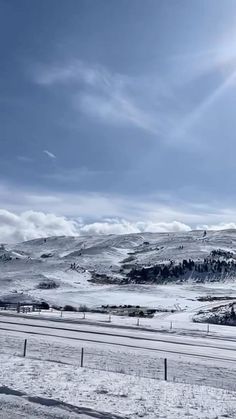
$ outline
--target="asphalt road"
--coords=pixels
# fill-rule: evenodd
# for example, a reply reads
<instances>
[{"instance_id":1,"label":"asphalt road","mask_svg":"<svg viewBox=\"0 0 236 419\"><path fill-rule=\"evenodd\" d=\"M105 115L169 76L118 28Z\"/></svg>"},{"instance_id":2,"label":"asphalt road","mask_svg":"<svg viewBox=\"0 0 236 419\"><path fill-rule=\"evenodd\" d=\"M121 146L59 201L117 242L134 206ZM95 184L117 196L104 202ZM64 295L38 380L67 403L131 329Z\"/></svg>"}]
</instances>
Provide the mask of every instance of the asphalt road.
<instances>
[{"instance_id":1,"label":"asphalt road","mask_svg":"<svg viewBox=\"0 0 236 419\"><path fill-rule=\"evenodd\" d=\"M37 319L17 317L18 316L11 317L0 315L0 333L6 331L19 335L47 336L51 338L82 342L92 342L100 345L126 347L158 352L164 354L174 354L207 359L212 359L232 362L236 362L236 340L226 340L214 338L176 335L168 333L150 332L135 329L125 330L116 327L108 328L100 326L85 324L73 324L65 322L57 322L46 319Z\"/></svg>"}]
</instances>

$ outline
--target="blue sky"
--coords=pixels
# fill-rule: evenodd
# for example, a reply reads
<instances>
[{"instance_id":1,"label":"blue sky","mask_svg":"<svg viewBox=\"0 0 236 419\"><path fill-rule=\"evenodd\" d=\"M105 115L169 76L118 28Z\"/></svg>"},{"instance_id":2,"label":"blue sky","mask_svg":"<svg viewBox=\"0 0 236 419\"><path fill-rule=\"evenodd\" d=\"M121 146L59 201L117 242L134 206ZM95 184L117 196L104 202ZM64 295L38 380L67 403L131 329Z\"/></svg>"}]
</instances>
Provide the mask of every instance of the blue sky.
<instances>
[{"instance_id":1,"label":"blue sky","mask_svg":"<svg viewBox=\"0 0 236 419\"><path fill-rule=\"evenodd\" d=\"M236 201L234 193L235 178L236 84L236 2L232 0L98 0L20 0L0 0L0 32L1 54L0 77L0 208L0 230L7 239L6 226L11 229L13 216L22 221L22 214L41 214L41 218L50 213L69 223L79 223L79 231L118 232L146 230L178 230L199 227L234 226ZM27 229L16 222L14 228Z\"/></svg>"}]
</instances>

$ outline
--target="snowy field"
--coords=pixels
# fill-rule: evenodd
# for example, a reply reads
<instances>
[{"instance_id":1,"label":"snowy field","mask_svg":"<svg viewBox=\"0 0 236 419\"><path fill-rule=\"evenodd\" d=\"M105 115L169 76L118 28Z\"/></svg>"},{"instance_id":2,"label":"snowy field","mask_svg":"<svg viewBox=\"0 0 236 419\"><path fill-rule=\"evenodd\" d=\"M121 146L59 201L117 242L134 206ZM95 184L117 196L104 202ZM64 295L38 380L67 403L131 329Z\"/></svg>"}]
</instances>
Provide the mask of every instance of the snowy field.
<instances>
[{"instance_id":1,"label":"snowy field","mask_svg":"<svg viewBox=\"0 0 236 419\"><path fill-rule=\"evenodd\" d=\"M142 418L151 419L163 418L174 419L192 418L197 419L219 419L236 417L236 393L230 391L203 386L173 383L116 373L92 370L85 368L73 368L69 365L29 359L24 359L14 356L2 355L0 361L1 374L0 379L0 385L8 387L7 389L0 387L0 402L1 406L0 415L1 419L11 419L13 412L18 413L14 418L23 417L27 419L36 418L75 418L86 419L90 418L105 419L113 419L117 418L130 419Z\"/></svg>"},{"instance_id":2,"label":"snowy field","mask_svg":"<svg viewBox=\"0 0 236 419\"><path fill-rule=\"evenodd\" d=\"M111 284L102 285L90 282L93 272L108 275L112 278L122 280L124 274L120 271L125 259L131 255L134 263L138 266L149 266L156 263L164 263L172 259L177 262L186 259L203 260L214 249L221 249L232 253L236 258L236 230L226 230L228 231L208 232L205 238L202 231L184 233L146 233L142 234L74 237L53 237L45 239L38 239L9 246L3 244L0 250L0 298L4 298L15 302L36 299L42 299L52 304L60 305L71 304L76 307L84 304L90 307L94 307L107 304L112 305L126 304L178 310L192 315L205 304L198 301L197 297L216 296L236 296L235 277L223 277L218 281L214 282L198 283L193 282L190 278L186 283L178 284L173 283L166 285L139 285L131 284L127 285ZM53 289L43 289L41 284L49 281L54 281L57 287ZM76 269L71 268L75 263Z\"/></svg>"},{"instance_id":3,"label":"snowy field","mask_svg":"<svg viewBox=\"0 0 236 419\"><path fill-rule=\"evenodd\" d=\"M81 365L81 350L84 349L83 365L89 368L117 372L162 380L164 376L164 357L168 359L168 380L194 384L199 383L226 389L236 390L236 347L235 336L224 337L219 328L218 335L190 332L184 330L177 332L151 332L146 330L128 327L124 329L113 325L108 328L98 323L91 324L69 323L35 319L5 317L0 316L0 353L23 356L24 342L27 338L27 357L53 361L78 367Z\"/></svg>"},{"instance_id":4,"label":"snowy field","mask_svg":"<svg viewBox=\"0 0 236 419\"><path fill-rule=\"evenodd\" d=\"M181 419L185 418L202 419L236 418L236 346L234 328L217 326L207 334L200 330L185 330L155 332L147 327L136 327L128 324L132 319L126 319L124 324L105 323L101 315L85 314L91 318L77 319L83 313L62 313L66 318L58 319L58 313L49 311L39 314L19 316L15 314L10 316L3 312L0 317L0 419L20 418L33 419L40 418L55 419L136 419L140 418L153 419ZM167 357L167 381L164 381L164 357ZM26 357L23 357L25 339L27 339ZM147 322L154 319L140 319ZM84 364L81 368L81 358ZM131 342L132 347L126 346Z\"/></svg>"}]
</instances>

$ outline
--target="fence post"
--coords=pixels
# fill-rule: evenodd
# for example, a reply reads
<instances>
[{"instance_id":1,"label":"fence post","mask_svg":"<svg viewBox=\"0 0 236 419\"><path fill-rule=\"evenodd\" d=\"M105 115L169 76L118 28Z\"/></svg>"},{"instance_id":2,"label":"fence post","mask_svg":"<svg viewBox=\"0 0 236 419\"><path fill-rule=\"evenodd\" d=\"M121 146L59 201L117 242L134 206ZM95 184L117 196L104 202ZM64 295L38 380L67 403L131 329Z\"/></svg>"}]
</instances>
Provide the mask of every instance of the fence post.
<instances>
[{"instance_id":1,"label":"fence post","mask_svg":"<svg viewBox=\"0 0 236 419\"><path fill-rule=\"evenodd\" d=\"M81 351L81 367L83 367L84 351L84 349L82 346Z\"/></svg>"},{"instance_id":2,"label":"fence post","mask_svg":"<svg viewBox=\"0 0 236 419\"><path fill-rule=\"evenodd\" d=\"M170 330L174 329L173 328L173 324L171 320L170 325Z\"/></svg>"},{"instance_id":3,"label":"fence post","mask_svg":"<svg viewBox=\"0 0 236 419\"><path fill-rule=\"evenodd\" d=\"M167 360L168 359L164 358L164 380L167 381Z\"/></svg>"},{"instance_id":4,"label":"fence post","mask_svg":"<svg viewBox=\"0 0 236 419\"><path fill-rule=\"evenodd\" d=\"M62 313L63 313L61 309L60 316L61 317L62 317Z\"/></svg>"},{"instance_id":5,"label":"fence post","mask_svg":"<svg viewBox=\"0 0 236 419\"><path fill-rule=\"evenodd\" d=\"M26 355L27 341L27 339L24 340L24 344L23 357L27 356Z\"/></svg>"},{"instance_id":6,"label":"fence post","mask_svg":"<svg viewBox=\"0 0 236 419\"><path fill-rule=\"evenodd\" d=\"M210 329L210 325L208 323L207 325L207 333L209 333Z\"/></svg>"},{"instance_id":7,"label":"fence post","mask_svg":"<svg viewBox=\"0 0 236 419\"><path fill-rule=\"evenodd\" d=\"M137 325L138 327L140 323L140 319L138 318L137 318Z\"/></svg>"},{"instance_id":8,"label":"fence post","mask_svg":"<svg viewBox=\"0 0 236 419\"><path fill-rule=\"evenodd\" d=\"M109 313L109 322L111 322L111 313Z\"/></svg>"},{"instance_id":9,"label":"fence post","mask_svg":"<svg viewBox=\"0 0 236 419\"><path fill-rule=\"evenodd\" d=\"M83 319L85 319L85 312L83 312Z\"/></svg>"}]
</instances>

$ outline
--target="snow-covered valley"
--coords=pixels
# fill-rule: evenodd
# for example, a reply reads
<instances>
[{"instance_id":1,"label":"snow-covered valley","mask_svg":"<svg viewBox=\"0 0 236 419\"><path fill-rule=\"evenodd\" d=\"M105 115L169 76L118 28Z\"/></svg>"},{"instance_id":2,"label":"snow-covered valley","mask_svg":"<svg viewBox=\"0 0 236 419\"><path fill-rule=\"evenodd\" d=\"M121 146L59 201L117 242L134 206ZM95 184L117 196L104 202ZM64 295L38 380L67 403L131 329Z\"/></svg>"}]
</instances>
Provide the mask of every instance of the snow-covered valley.
<instances>
[{"instance_id":1,"label":"snow-covered valley","mask_svg":"<svg viewBox=\"0 0 236 419\"><path fill-rule=\"evenodd\" d=\"M236 230L227 230L225 231L210 231L206 234L202 231L196 231L184 233L150 233L123 235L59 237L42 238L12 245L2 245L0 251L0 299L11 302L43 301L60 306L70 304L76 307L83 305L94 307L105 305L138 305L148 307L154 307L159 309L192 312L206 304L198 300L207 296L228 297L233 298L236 294L235 282L236 242ZM164 267L179 266L184 266L183 271L163 273ZM143 278L131 277L130 272L142 272L142 270L150 273ZM184 264L191 260L196 266L190 269ZM154 267L159 272L153 271Z\"/></svg>"},{"instance_id":2,"label":"snow-covered valley","mask_svg":"<svg viewBox=\"0 0 236 419\"><path fill-rule=\"evenodd\" d=\"M58 308L27 313L6 310L0 312L1 371L0 378L0 402L3 418L11 418L11 413L28 418L74 417L81 418L134 419L142 417L149 419L195 417L201 419L235 417L235 327L191 322L201 309L205 314L224 305L232 310L236 297L235 277L236 245L236 230L214 232L195 231L187 233L137 234L118 236L51 237L10 245L2 245L0 252L0 298L2 307L6 302L23 303L44 301ZM128 315L127 305L157 309L153 317L133 318ZM87 306L91 312L60 311L67 303L78 309ZM168 381L164 381L164 358L168 365ZM114 314L120 304L127 316ZM26 338L28 343L26 357L22 357ZM105 313L96 312L102 306L108 306ZM83 352L83 369L80 363ZM137 272L131 278L130 272Z\"/></svg>"}]
</instances>

